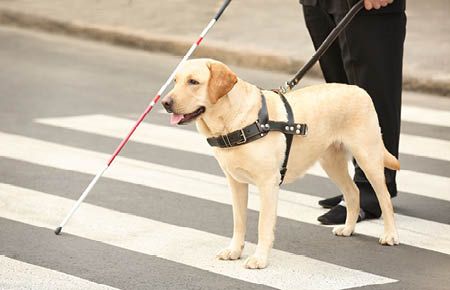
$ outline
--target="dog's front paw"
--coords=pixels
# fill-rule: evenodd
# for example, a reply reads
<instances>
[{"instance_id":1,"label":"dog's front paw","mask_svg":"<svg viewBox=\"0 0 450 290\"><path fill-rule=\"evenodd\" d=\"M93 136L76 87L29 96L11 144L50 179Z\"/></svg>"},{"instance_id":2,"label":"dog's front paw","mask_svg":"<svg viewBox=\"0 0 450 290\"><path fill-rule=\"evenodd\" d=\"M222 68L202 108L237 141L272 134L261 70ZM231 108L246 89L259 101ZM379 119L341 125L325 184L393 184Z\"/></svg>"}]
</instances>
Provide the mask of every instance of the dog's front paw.
<instances>
[{"instance_id":1,"label":"dog's front paw","mask_svg":"<svg viewBox=\"0 0 450 290\"><path fill-rule=\"evenodd\" d=\"M241 256L242 249L241 248L235 249L229 247L221 250L216 254L216 258L220 260L236 260L240 258Z\"/></svg>"},{"instance_id":2,"label":"dog's front paw","mask_svg":"<svg viewBox=\"0 0 450 290\"><path fill-rule=\"evenodd\" d=\"M379 240L380 244L385 245L393 246L399 244L399 238L397 233L395 232L385 232L380 238Z\"/></svg>"},{"instance_id":3,"label":"dog's front paw","mask_svg":"<svg viewBox=\"0 0 450 290\"><path fill-rule=\"evenodd\" d=\"M340 226L334 227L332 231L333 233L334 234L338 236L346 236L346 237L350 236L354 232L354 228L347 226L343 225L345 226Z\"/></svg>"},{"instance_id":4,"label":"dog's front paw","mask_svg":"<svg viewBox=\"0 0 450 290\"><path fill-rule=\"evenodd\" d=\"M245 262L244 264L245 268L250 269L262 269L267 267L268 263L268 258L264 256L253 255L249 257L248 257Z\"/></svg>"}]
</instances>

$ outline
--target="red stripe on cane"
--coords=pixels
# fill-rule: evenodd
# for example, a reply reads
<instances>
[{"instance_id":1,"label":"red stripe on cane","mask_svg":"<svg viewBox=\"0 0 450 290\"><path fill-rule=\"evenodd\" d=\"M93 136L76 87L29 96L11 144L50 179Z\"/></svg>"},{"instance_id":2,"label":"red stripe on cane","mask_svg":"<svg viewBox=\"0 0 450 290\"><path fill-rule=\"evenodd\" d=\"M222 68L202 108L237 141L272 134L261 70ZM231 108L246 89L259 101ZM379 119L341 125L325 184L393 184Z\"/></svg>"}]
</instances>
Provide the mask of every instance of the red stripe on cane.
<instances>
[{"instance_id":1,"label":"red stripe on cane","mask_svg":"<svg viewBox=\"0 0 450 290\"><path fill-rule=\"evenodd\" d=\"M117 156L128 141L133 133L144 119L148 113L152 110L153 106L153 104L156 104L160 98L162 96L158 95L157 95L143 113L133 127L128 134L121 142L112 155L107 164L109 166L114 160L116 156Z\"/></svg>"},{"instance_id":2,"label":"red stripe on cane","mask_svg":"<svg viewBox=\"0 0 450 290\"><path fill-rule=\"evenodd\" d=\"M203 39L203 37L201 37L197 40L196 45L199 45Z\"/></svg>"}]
</instances>

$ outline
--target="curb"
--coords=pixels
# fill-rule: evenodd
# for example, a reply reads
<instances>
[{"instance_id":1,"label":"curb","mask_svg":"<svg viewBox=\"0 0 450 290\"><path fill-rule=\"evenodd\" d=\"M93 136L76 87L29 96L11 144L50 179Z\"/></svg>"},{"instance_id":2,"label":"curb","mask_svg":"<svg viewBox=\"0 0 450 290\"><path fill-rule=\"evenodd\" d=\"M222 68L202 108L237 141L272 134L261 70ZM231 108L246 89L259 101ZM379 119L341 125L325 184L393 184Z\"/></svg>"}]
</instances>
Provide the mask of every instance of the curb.
<instances>
[{"instance_id":1,"label":"curb","mask_svg":"<svg viewBox=\"0 0 450 290\"><path fill-rule=\"evenodd\" d=\"M79 22L68 22L10 10L0 9L0 25L6 25L39 30L109 43L153 52L161 52L180 56L184 54L191 45L193 41L178 37L171 37L134 31L122 28L87 24ZM218 59L228 64L257 69L277 71L294 75L306 61L286 56L278 55L272 52L243 47L231 48L219 43L210 42L206 45L198 47L194 55L198 57L204 57ZM415 75L409 72L404 72L403 79L403 89L407 90L425 92L445 96L450 96L450 81L438 80L424 76ZM319 77L323 76L317 64L308 72L308 76Z\"/></svg>"}]
</instances>

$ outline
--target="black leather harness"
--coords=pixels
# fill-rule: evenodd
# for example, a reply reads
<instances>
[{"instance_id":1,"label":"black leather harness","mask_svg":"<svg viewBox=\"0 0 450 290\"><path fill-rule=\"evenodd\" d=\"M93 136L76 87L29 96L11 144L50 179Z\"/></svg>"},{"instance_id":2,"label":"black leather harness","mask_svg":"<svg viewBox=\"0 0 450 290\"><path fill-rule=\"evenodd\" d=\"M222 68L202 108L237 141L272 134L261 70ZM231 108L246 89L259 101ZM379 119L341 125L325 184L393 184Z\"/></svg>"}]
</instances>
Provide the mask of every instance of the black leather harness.
<instances>
[{"instance_id":1,"label":"black leather harness","mask_svg":"<svg viewBox=\"0 0 450 290\"><path fill-rule=\"evenodd\" d=\"M281 92L275 91L280 97L284 104L287 114L288 120L287 122L277 121L270 121L266 101L264 95L261 90L261 101L262 103L261 108L258 114L258 119L253 123L239 130L234 131L226 135L222 135L217 137L213 137L207 138L208 145L222 148L226 148L238 146L257 140L267 135L271 131L278 131L283 133L286 138L286 144L285 157L280 172L281 178L280 185L282 184L287 170L287 165L294 134L295 135L301 135L306 136L308 129L307 124L295 123L294 120L294 116L291 108L286 98Z\"/></svg>"}]
</instances>

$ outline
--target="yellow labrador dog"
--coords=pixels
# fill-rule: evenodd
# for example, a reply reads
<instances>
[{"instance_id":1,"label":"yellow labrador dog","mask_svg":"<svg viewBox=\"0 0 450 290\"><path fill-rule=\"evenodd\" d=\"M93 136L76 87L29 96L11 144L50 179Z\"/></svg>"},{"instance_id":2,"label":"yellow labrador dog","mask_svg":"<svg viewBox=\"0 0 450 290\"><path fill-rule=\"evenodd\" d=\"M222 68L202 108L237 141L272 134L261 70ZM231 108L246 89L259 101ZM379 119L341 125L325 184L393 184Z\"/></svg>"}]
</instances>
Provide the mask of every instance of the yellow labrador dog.
<instances>
[{"instance_id":1,"label":"yellow labrador dog","mask_svg":"<svg viewBox=\"0 0 450 290\"><path fill-rule=\"evenodd\" d=\"M307 136L295 136L292 145L285 182L291 182L300 177L318 160L325 171L343 193L347 208L346 225L334 227L333 234L340 236L350 236L354 231L359 212L359 191L348 172L348 155L352 154L374 188L381 207L384 224L384 232L379 240L381 244L394 245L399 243L394 218L393 208L385 182L384 167L399 170L399 161L385 149L381 136L377 115L370 97L364 90L358 87L344 84L321 84L290 92L285 95L291 106L297 123L306 123L309 128ZM277 201L280 179L280 168L284 159L286 147L286 139L282 132L270 131L267 135L253 142L230 148L222 148L214 147L214 154L227 178L232 194L232 201L234 225L233 235L229 246L218 252L217 259L234 260L240 258L244 246L246 227L246 215L248 195L248 184L254 184L260 192L260 206L258 230L258 240L256 252L245 260L245 268L265 268L268 264L268 256L274 240L274 230L277 213ZM166 110L172 113L171 124L184 124L195 120L199 132L207 137L225 135L255 122L262 104L261 93L259 88L239 78L223 63L208 59L194 59L186 62L176 75L174 88L163 98L162 103ZM287 112L279 95L271 91L262 91L266 99L270 119L276 121L287 121Z\"/></svg>"}]
</instances>

